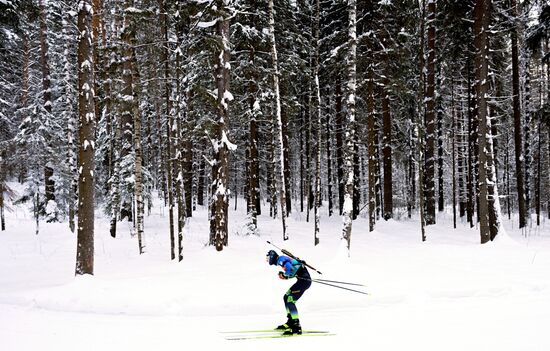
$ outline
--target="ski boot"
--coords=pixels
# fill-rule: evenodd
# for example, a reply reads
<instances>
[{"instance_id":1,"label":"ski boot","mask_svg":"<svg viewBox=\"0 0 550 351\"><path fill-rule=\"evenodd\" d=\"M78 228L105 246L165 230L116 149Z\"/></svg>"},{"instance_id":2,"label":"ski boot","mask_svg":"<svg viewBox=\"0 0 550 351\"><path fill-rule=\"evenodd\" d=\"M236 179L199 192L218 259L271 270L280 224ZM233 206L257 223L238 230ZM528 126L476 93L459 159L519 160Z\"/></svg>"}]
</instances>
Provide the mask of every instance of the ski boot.
<instances>
[{"instance_id":1,"label":"ski boot","mask_svg":"<svg viewBox=\"0 0 550 351\"><path fill-rule=\"evenodd\" d=\"M291 327L290 328L284 331L283 335L289 335L287 336L294 335L301 335L302 333L302 329L300 324L299 319L293 319L295 320L291 320L289 326Z\"/></svg>"},{"instance_id":2,"label":"ski boot","mask_svg":"<svg viewBox=\"0 0 550 351\"><path fill-rule=\"evenodd\" d=\"M287 319L286 323L280 325L275 328L275 330L279 330L283 331L287 330L291 328L290 326L292 322L291 315L289 314L287 314Z\"/></svg>"}]
</instances>

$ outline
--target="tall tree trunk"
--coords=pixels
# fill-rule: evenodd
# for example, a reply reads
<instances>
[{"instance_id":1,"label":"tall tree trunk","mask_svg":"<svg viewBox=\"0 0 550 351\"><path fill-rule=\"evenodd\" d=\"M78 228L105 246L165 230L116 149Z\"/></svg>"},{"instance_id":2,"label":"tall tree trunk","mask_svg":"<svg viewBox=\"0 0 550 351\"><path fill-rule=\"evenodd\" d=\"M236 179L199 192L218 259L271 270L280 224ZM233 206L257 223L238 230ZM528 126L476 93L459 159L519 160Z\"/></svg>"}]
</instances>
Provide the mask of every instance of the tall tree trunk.
<instances>
[{"instance_id":1,"label":"tall tree trunk","mask_svg":"<svg viewBox=\"0 0 550 351\"><path fill-rule=\"evenodd\" d=\"M0 229L1 231L5 231L5 226L4 205L4 200L5 168L4 164L5 154L3 150L1 153L0 151Z\"/></svg>"},{"instance_id":2,"label":"tall tree trunk","mask_svg":"<svg viewBox=\"0 0 550 351\"><path fill-rule=\"evenodd\" d=\"M525 180L525 208L527 221L531 221L531 180L532 174L531 165L532 161L531 144L531 115L533 109L531 99L531 82L530 61L530 57L525 57L525 79L524 83L525 99L524 97L525 116L523 125L524 139L524 146L523 150L524 154Z\"/></svg>"},{"instance_id":3,"label":"tall tree trunk","mask_svg":"<svg viewBox=\"0 0 550 351\"><path fill-rule=\"evenodd\" d=\"M277 137L275 132L276 128L275 120L273 116L273 112L272 111L269 120L269 127L271 132L266 134L269 139L267 142L267 149L268 157L266 177L267 183L267 188L269 193L270 211L270 217L275 218L277 217L277 190L276 173L277 163L275 149L276 149ZM272 106L271 111L274 110Z\"/></svg>"},{"instance_id":4,"label":"tall tree trunk","mask_svg":"<svg viewBox=\"0 0 550 351\"><path fill-rule=\"evenodd\" d=\"M443 168L444 160L443 153L444 155L443 140L443 113L442 98L440 95L437 99L437 114L436 112L437 120L437 142L438 158L437 156L438 164L438 211L443 213L444 209L444 189ZM438 90L441 85L440 80L442 78L438 77Z\"/></svg>"},{"instance_id":5,"label":"tall tree trunk","mask_svg":"<svg viewBox=\"0 0 550 351\"><path fill-rule=\"evenodd\" d=\"M455 129L456 125L456 112L454 96L454 78L451 78L451 112L452 122L451 131L452 135L451 137L452 141L451 145L452 149L452 194L453 218L453 228L456 229L457 225L457 206L456 195L457 191L456 172L456 133Z\"/></svg>"},{"instance_id":6,"label":"tall tree trunk","mask_svg":"<svg viewBox=\"0 0 550 351\"><path fill-rule=\"evenodd\" d=\"M416 187L415 156L416 153L415 148L415 122L415 101L412 97L409 102L408 113L408 135L409 137L407 142L408 148L408 160L407 181L406 185L407 189L407 208L408 218L412 218L412 211L415 206L416 192Z\"/></svg>"},{"instance_id":7,"label":"tall tree trunk","mask_svg":"<svg viewBox=\"0 0 550 351\"><path fill-rule=\"evenodd\" d=\"M426 104L425 122L426 128L425 175L426 222L426 225L430 225L435 224L435 168L435 113L436 115L435 106L435 38L436 0L428 0L427 7L428 16L427 23L427 55L426 70L427 74L426 89L426 94L425 98Z\"/></svg>"},{"instance_id":8,"label":"tall tree trunk","mask_svg":"<svg viewBox=\"0 0 550 351\"><path fill-rule=\"evenodd\" d=\"M331 113L330 108L330 98L326 105L326 120L325 124L326 130L325 129L326 135L327 169L327 182L328 212L329 218L333 213L333 179L332 162L331 135L330 130L334 127L330 125L331 121L330 117ZM327 98L329 98L328 88L327 90Z\"/></svg>"},{"instance_id":9,"label":"tall tree trunk","mask_svg":"<svg viewBox=\"0 0 550 351\"><path fill-rule=\"evenodd\" d=\"M286 197L285 164L284 139L283 123L281 113L281 101L279 89L279 75L278 60L274 24L275 26L274 15L274 0L269 0L269 29L271 45L271 54L273 69L273 86L275 94L275 118L277 126L279 148L280 147L279 153L280 163L279 161L280 175L279 191L281 210L281 215L283 231L283 240L288 240L286 220L287 214L286 204L287 206Z\"/></svg>"},{"instance_id":10,"label":"tall tree trunk","mask_svg":"<svg viewBox=\"0 0 550 351\"><path fill-rule=\"evenodd\" d=\"M300 188L300 212L303 213L304 211L304 202L305 190L304 192L305 184L304 180L305 176L306 169L305 171L304 153L300 151L300 182L299 180ZM300 97L300 121L299 134L300 150L304 150L305 138L304 127L306 124L305 109L303 99L303 97Z\"/></svg>"},{"instance_id":11,"label":"tall tree trunk","mask_svg":"<svg viewBox=\"0 0 550 351\"><path fill-rule=\"evenodd\" d=\"M290 157L289 131L288 128L288 118L286 110L281 107L281 118L283 138L283 156L284 168L283 172L284 176L284 182L286 191L285 195L286 207L286 213L287 217L290 215L292 207L292 190L290 185L291 183ZM284 96L284 94L280 94L280 96Z\"/></svg>"},{"instance_id":12,"label":"tall tree trunk","mask_svg":"<svg viewBox=\"0 0 550 351\"><path fill-rule=\"evenodd\" d=\"M339 215L343 215L343 207L345 194L344 165L344 117L342 99L342 87L340 73L336 79L335 94L335 125L336 147L337 176L338 186L339 211Z\"/></svg>"},{"instance_id":13,"label":"tall tree trunk","mask_svg":"<svg viewBox=\"0 0 550 351\"><path fill-rule=\"evenodd\" d=\"M468 57L467 70L467 85L468 107L468 159L467 194L467 218L470 224L470 227L473 228L475 224L474 223L475 193L475 167L474 165L475 161L473 141L473 135L475 132L473 110L474 112L473 104L473 100L471 96L471 73L470 60Z\"/></svg>"},{"instance_id":14,"label":"tall tree trunk","mask_svg":"<svg viewBox=\"0 0 550 351\"><path fill-rule=\"evenodd\" d=\"M193 119L189 118L190 114L189 111L183 111L183 124L184 124L182 133L183 141L182 153L183 157L182 161L183 183L185 210L185 216L189 218L192 217L193 209L193 175L194 141L193 137L194 123ZM180 97L182 100L184 97Z\"/></svg>"},{"instance_id":15,"label":"tall tree trunk","mask_svg":"<svg viewBox=\"0 0 550 351\"><path fill-rule=\"evenodd\" d=\"M479 121L479 179L480 191L479 200L480 234L482 244L492 240L498 234L499 220L498 216L499 210L494 207L498 205L498 192L496 189L496 181L494 178L493 149L489 116L487 102L488 84L487 80L488 74L488 64L489 44L487 31L489 30L491 0L476 0L474 11L474 29L476 53L475 61L476 90Z\"/></svg>"},{"instance_id":16,"label":"tall tree trunk","mask_svg":"<svg viewBox=\"0 0 550 351\"><path fill-rule=\"evenodd\" d=\"M508 130L506 132L506 144L508 147L506 148L505 159L505 175L506 197L506 201L508 218L510 221L511 217L511 208L512 204L510 178L510 136Z\"/></svg>"},{"instance_id":17,"label":"tall tree trunk","mask_svg":"<svg viewBox=\"0 0 550 351\"><path fill-rule=\"evenodd\" d=\"M120 146L122 135L121 121L119 117L115 115L115 129L113 147L113 173L110 179L110 194L111 209L110 232L111 237L115 238L117 231L117 223L120 212L120 175L121 171L120 162L121 155Z\"/></svg>"},{"instance_id":18,"label":"tall tree trunk","mask_svg":"<svg viewBox=\"0 0 550 351\"><path fill-rule=\"evenodd\" d=\"M348 7L349 22L348 27L348 47L349 51L346 60L346 64L348 79L346 93L347 96L346 101L347 108L345 128L345 144L343 152L344 162L344 171L345 191L342 215L343 219L343 239L347 241L348 254L350 249L352 229L354 181L354 169L353 169L355 130L355 105L356 83L357 79L356 70L356 61L357 39L356 30L357 24L356 15L357 7L356 0L348 0Z\"/></svg>"},{"instance_id":19,"label":"tall tree trunk","mask_svg":"<svg viewBox=\"0 0 550 351\"><path fill-rule=\"evenodd\" d=\"M380 124L379 117L375 122L375 180L376 208L376 221L379 221L382 215L383 208L384 204L383 197L383 191L382 187L383 183L382 172L382 164L383 160L381 159L382 153L380 149L381 144L380 139L380 132L382 128ZM359 215L359 209L356 214Z\"/></svg>"},{"instance_id":20,"label":"tall tree trunk","mask_svg":"<svg viewBox=\"0 0 550 351\"><path fill-rule=\"evenodd\" d=\"M419 199L419 210L422 241L426 241L425 229L426 223L426 219L425 196L424 192L425 186L425 174L424 170L425 166L423 150L424 136L424 126L422 122L422 113L425 106L425 104L419 104L419 113L416 114L415 127L416 132L414 133L417 141L416 146L417 148L416 153L418 169ZM420 80L419 99L425 97L426 85L426 77L424 72L425 60L425 31L426 7L425 0L422 0L420 11L421 18L420 37L420 50L419 54L420 60L419 64Z\"/></svg>"},{"instance_id":21,"label":"tall tree trunk","mask_svg":"<svg viewBox=\"0 0 550 351\"><path fill-rule=\"evenodd\" d=\"M144 225L144 207L143 190L142 149L141 130L142 126L139 102L140 88L140 77L135 50L136 39L135 28L135 19L131 17L129 24L126 28L125 36L126 44L126 55L124 65L124 70L129 69L130 73L126 75L126 79L125 84L129 85L125 87L127 93L132 95L126 95L131 99L126 101L127 105L127 113L131 113L132 126L133 130L132 138L134 157L134 187L133 192L135 200L134 204L135 218L134 223L138 239L138 246L140 255L144 253L144 243L143 239ZM133 7L133 0L128 0L128 5ZM127 16L132 16L128 13Z\"/></svg>"},{"instance_id":22,"label":"tall tree trunk","mask_svg":"<svg viewBox=\"0 0 550 351\"><path fill-rule=\"evenodd\" d=\"M75 274L81 275L94 273L94 185L95 181L94 174L95 116L94 93L93 51L91 26L92 14L90 0L78 0L78 30L80 34L78 44L79 91L79 117L80 121L79 144L79 190L77 244L77 253Z\"/></svg>"},{"instance_id":23,"label":"tall tree trunk","mask_svg":"<svg viewBox=\"0 0 550 351\"><path fill-rule=\"evenodd\" d=\"M39 0L39 13L40 29L39 33L40 43L40 50L41 54L40 63L42 74L42 91L44 102L44 108L48 115L46 118L51 118L52 108L52 97L50 73L48 39L48 32L46 18L46 9L44 0ZM45 187L45 202L46 207L49 201L55 201L55 182L53 178L54 174L54 170L48 159L43 161L45 161L44 171ZM51 218L55 222L58 218Z\"/></svg>"},{"instance_id":24,"label":"tall tree trunk","mask_svg":"<svg viewBox=\"0 0 550 351\"><path fill-rule=\"evenodd\" d=\"M253 230L257 231L257 216L260 210L259 181L260 176L259 171L258 134L258 118L261 112L259 103L256 99L256 94L258 89L256 83L256 77L252 74L249 80L248 88L249 114L250 118L249 123L248 162L248 213L252 220ZM249 57L250 65L254 67L255 49L251 45Z\"/></svg>"},{"instance_id":25,"label":"tall tree trunk","mask_svg":"<svg viewBox=\"0 0 550 351\"><path fill-rule=\"evenodd\" d=\"M512 72L513 107L514 123L515 157L516 169L516 177L519 212L519 228L526 227L527 216L525 196L524 160L522 138L522 130L520 92L519 61L518 42L518 31L517 26L514 22L511 29ZM518 12L516 0L511 0L512 15L515 20L518 16Z\"/></svg>"},{"instance_id":26,"label":"tall tree trunk","mask_svg":"<svg viewBox=\"0 0 550 351\"><path fill-rule=\"evenodd\" d=\"M204 199L204 195L205 187L204 187L206 180L205 181L206 175L206 161L204 157L200 157L198 173L197 180L197 203L200 207L205 205ZM202 148L205 149L205 147Z\"/></svg>"},{"instance_id":27,"label":"tall tree trunk","mask_svg":"<svg viewBox=\"0 0 550 351\"><path fill-rule=\"evenodd\" d=\"M392 122L390 110L390 101L388 89L389 89L389 83L386 79L382 100L383 127L382 148L383 153L384 185L384 205L383 218L387 220L393 217L393 190L392 167Z\"/></svg>"},{"instance_id":28,"label":"tall tree trunk","mask_svg":"<svg viewBox=\"0 0 550 351\"><path fill-rule=\"evenodd\" d=\"M134 99L135 101L133 109L134 125L134 144L135 162L134 171L136 210L136 228L138 239L139 254L143 254L145 249L143 237L144 233L144 209L143 186L142 154L141 115L139 110L138 95L137 89L134 89ZM133 59L134 70L137 70L135 54L132 55Z\"/></svg>"},{"instance_id":29,"label":"tall tree trunk","mask_svg":"<svg viewBox=\"0 0 550 351\"><path fill-rule=\"evenodd\" d=\"M550 220L550 121L546 121L546 125L547 133L546 137L547 149L547 161L546 165L547 169L547 181L548 186L546 186L547 206L547 216ZM546 68L547 85L546 88L546 99L547 103L550 103L550 63L547 63ZM549 38L546 38L545 44L546 52L547 56L550 52L550 42Z\"/></svg>"},{"instance_id":30,"label":"tall tree trunk","mask_svg":"<svg viewBox=\"0 0 550 351\"><path fill-rule=\"evenodd\" d=\"M536 163L537 167L536 171L535 188L535 206L537 226L540 226L541 204L541 148L542 140L541 136L542 122L539 120L537 128L537 146Z\"/></svg>"},{"instance_id":31,"label":"tall tree trunk","mask_svg":"<svg viewBox=\"0 0 550 351\"><path fill-rule=\"evenodd\" d=\"M174 223L174 185L173 174L174 170L173 149L173 123L174 125L172 102L171 98L172 92L172 84L170 72L170 63L169 61L170 55L168 43L168 32L169 20L165 0L159 0L159 14L163 38L166 43L163 48L160 58L164 69L164 95L166 106L166 143L165 150L166 154L164 167L167 181L166 190L168 200L169 222L169 231L171 247L171 258L173 261L176 257L176 241Z\"/></svg>"},{"instance_id":32,"label":"tall tree trunk","mask_svg":"<svg viewBox=\"0 0 550 351\"><path fill-rule=\"evenodd\" d=\"M177 139L174 143L178 151L175 159L177 175L176 193L178 210L178 260L180 263L183 259L183 233L185 225L185 217L192 217L192 143L192 122L188 116L191 108L187 94L183 61L183 50L182 43L185 33L189 32L186 18L181 17L182 10L176 5L174 18L176 23L176 80L176 124L177 130L175 132Z\"/></svg>"},{"instance_id":33,"label":"tall tree trunk","mask_svg":"<svg viewBox=\"0 0 550 351\"><path fill-rule=\"evenodd\" d=\"M316 109L316 117L317 121L316 128L316 159L315 182L315 197L314 212L315 217L314 236L314 246L319 244L320 218L321 194L321 140L322 120L321 91L319 79L320 61L319 53L320 49L320 0L316 0L315 4L315 46L314 69L315 91L316 97L315 101Z\"/></svg>"},{"instance_id":34,"label":"tall tree trunk","mask_svg":"<svg viewBox=\"0 0 550 351\"><path fill-rule=\"evenodd\" d=\"M359 151L360 147L358 139L358 128L360 131L361 127L357 122L354 127L354 139L353 143L354 147L353 166L354 177L353 194L353 215L352 217L355 221L358 217L360 212L361 190L363 187L361 182L362 178L361 176L362 170L361 165L363 164L362 159ZM376 162L375 165L376 168Z\"/></svg>"},{"instance_id":35,"label":"tall tree trunk","mask_svg":"<svg viewBox=\"0 0 550 351\"><path fill-rule=\"evenodd\" d=\"M467 203L467 163L466 158L467 152L465 147L464 126L464 117L461 103L460 107L459 112L456 117L457 121L456 126L456 137L457 159L458 187L459 216L462 218L466 215Z\"/></svg>"},{"instance_id":36,"label":"tall tree trunk","mask_svg":"<svg viewBox=\"0 0 550 351\"><path fill-rule=\"evenodd\" d=\"M375 122L376 118L374 108L374 86L373 67L368 67L367 100L367 119L368 117L367 128L368 178L368 186L369 190L368 194L369 222L369 231L373 231L375 225L376 217L376 127Z\"/></svg>"},{"instance_id":37,"label":"tall tree trunk","mask_svg":"<svg viewBox=\"0 0 550 351\"><path fill-rule=\"evenodd\" d=\"M310 215L310 211L313 207L313 196L312 177L311 154L313 137L312 124L312 108L311 85L312 84L308 83L306 102L305 107L306 105L305 114L306 122L305 126L306 130L306 145L305 149L306 157L306 169L305 186L307 198L307 203L306 222L309 222Z\"/></svg>"},{"instance_id":38,"label":"tall tree trunk","mask_svg":"<svg viewBox=\"0 0 550 351\"><path fill-rule=\"evenodd\" d=\"M122 86L121 97L122 101L121 106L122 137L121 144L121 159L132 157L133 145L134 104L137 103L134 99L134 85L132 59L132 47L135 36L135 24L130 11L124 11L124 27L121 34L121 39L123 43L122 72ZM131 192L121 201L121 219L127 218L129 222L133 221L132 197L136 194ZM125 4L127 8L133 8L134 0L126 0Z\"/></svg>"},{"instance_id":39,"label":"tall tree trunk","mask_svg":"<svg viewBox=\"0 0 550 351\"><path fill-rule=\"evenodd\" d=\"M65 49L65 54L63 58L65 91L65 95L64 99L67 118L67 128L66 132L67 138L67 166L70 176L70 180L68 192L68 217L69 227L72 233L74 233L76 225L75 226L76 208L78 205L78 184L77 151L75 140L77 136L78 122L76 113L73 108L74 90L73 70L74 68L69 59L69 53L73 48L70 41L71 35L70 33L72 24L71 15L65 14L62 21L63 29L63 37L66 38Z\"/></svg>"},{"instance_id":40,"label":"tall tree trunk","mask_svg":"<svg viewBox=\"0 0 550 351\"><path fill-rule=\"evenodd\" d=\"M217 116L218 120L215 124L214 159L215 164L212 168L212 200L213 216L210 228L211 239L217 251L221 251L228 243L228 197L229 193L228 188L228 164L229 150L234 150L235 146L229 142L227 133L229 122L228 103L232 98L228 90L230 74L229 69L230 51L229 44L229 33L230 27L228 9L222 0L217 0L216 4L220 12L217 24L217 33L220 52L216 55L217 59L215 72L217 92Z\"/></svg>"}]
</instances>

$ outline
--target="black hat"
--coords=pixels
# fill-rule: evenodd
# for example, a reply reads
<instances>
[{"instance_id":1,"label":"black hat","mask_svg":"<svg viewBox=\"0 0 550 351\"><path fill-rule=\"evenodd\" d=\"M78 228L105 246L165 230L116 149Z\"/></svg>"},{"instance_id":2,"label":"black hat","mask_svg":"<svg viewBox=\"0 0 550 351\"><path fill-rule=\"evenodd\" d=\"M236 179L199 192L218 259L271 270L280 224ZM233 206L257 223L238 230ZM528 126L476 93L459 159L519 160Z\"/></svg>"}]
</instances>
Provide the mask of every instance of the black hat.
<instances>
[{"instance_id":1,"label":"black hat","mask_svg":"<svg viewBox=\"0 0 550 351\"><path fill-rule=\"evenodd\" d=\"M278 260L279 255L273 250L269 250L267 254L266 253L266 258L267 262L271 265L276 265Z\"/></svg>"}]
</instances>

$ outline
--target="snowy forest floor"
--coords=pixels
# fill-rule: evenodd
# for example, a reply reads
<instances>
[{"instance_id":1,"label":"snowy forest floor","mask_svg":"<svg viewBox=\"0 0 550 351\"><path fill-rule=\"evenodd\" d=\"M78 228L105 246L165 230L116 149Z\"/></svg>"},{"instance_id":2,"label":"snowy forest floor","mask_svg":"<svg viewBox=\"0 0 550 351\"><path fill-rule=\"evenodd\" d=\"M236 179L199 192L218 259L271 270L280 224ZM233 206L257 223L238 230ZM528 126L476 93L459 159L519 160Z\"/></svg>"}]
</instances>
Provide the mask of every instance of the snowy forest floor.
<instances>
[{"instance_id":1,"label":"snowy forest floor","mask_svg":"<svg viewBox=\"0 0 550 351\"><path fill-rule=\"evenodd\" d=\"M368 220L360 217L353 225L351 258L341 239L341 217L328 217L324 208L321 220L320 245L313 246L313 222L306 223L304 214L295 211L288 222L290 241L282 242L280 221L263 214L259 220L260 237L245 235L245 206L241 201L237 211L230 205L229 246L219 253L207 245L209 229L206 208L199 208L186 226L183 262L171 261L167 210L158 202L146 219L145 232L146 254L139 256L137 237L131 237L128 223L119 223L119 238L109 237L109 219L98 212L95 234L95 275L75 278L76 236L69 231L67 223L40 223L40 234L36 236L34 220L26 207L8 205L6 231L0 233L0 345L2 350L118 350L282 350L463 350L550 350L550 222L546 219L538 230L535 226L523 233L515 229L517 221L503 220L506 231L493 242L481 246L478 229L460 221L456 230L452 228L452 213L439 214L438 224L427 228L427 242L421 242L419 220L379 221L373 233L368 233ZM277 269L264 262L269 240L306 260L323 273L319 278L363 283L370 295L366 296L314 283L297 304L304 329L329 330L337 335L322 337L227 341L221 331L273 328L286 319L282 297L292 282L277 279Z\"/></svg>"}]
</instances>

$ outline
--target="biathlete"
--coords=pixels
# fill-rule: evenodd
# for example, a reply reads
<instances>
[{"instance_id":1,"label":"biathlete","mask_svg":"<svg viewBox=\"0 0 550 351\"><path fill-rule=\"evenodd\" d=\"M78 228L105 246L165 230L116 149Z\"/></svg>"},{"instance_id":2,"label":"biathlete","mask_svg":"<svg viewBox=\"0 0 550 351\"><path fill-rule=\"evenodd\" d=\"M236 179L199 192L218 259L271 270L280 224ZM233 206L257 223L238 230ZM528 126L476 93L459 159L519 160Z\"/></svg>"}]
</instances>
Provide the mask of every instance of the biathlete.
<instances>
[{"instance_id":1,"label":"biathlete","mask_svg":"<svg viewBox=\"0 0 550 351\"><path fill-rule=\"evenodd\" d=\"M274 250L270 250L267 254L266 257L267 262L271 265L276 265L282 267L284 271L279 271L278 275L280 279L285 279L298 278L297 280L284 295L284 302L287 313L287 322L277 327L276 330L284 330L284 335L302 334L302 329L300 325L298 313L295 303L311 285L311 278L307 269L299 260L282 255L279 256Z\"/></svg>"}]
</instances>

